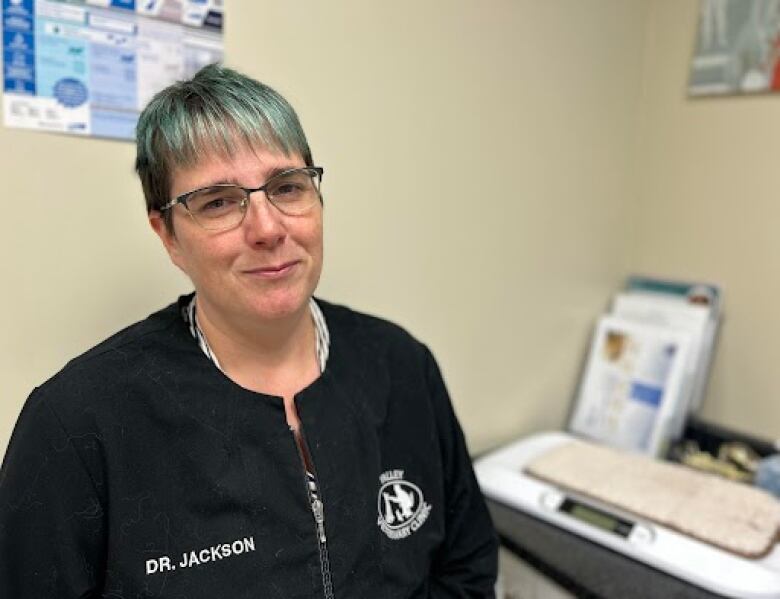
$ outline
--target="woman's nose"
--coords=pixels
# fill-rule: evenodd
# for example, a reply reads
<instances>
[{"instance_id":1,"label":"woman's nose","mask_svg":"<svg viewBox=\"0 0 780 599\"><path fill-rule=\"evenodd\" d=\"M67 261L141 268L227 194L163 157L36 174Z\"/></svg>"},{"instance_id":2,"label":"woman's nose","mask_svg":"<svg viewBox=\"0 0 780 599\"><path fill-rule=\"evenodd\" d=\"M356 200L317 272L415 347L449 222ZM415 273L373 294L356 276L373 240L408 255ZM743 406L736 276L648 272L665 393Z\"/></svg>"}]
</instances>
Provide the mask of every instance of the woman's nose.
<instances>
[{"instance_id":1,"label":"woman's nose","mask_svg":"<svg viewBox=\"0 0 780 599\"><path fill-rule=\"evenodd\" d=\"M254 245L267 245L273 247L282 241L286 235L286 228L283 220L284 216L268 199L263 191L251 193L248 201L243 225L249 242Z\"/></svg>"}]
</instances>

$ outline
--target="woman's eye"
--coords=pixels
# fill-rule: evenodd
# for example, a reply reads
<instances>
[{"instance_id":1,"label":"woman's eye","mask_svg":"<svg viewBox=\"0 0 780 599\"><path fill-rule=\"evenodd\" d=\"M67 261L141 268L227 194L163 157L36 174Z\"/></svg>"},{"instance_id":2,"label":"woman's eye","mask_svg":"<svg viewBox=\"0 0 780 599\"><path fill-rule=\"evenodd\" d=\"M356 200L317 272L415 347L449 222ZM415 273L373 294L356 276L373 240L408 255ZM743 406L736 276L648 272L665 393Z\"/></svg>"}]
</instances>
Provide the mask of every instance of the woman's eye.
<instances>
[{"instance_id":1,"label":"woman's eye","mask_svg":"<svg viewBox=\"0 0 780 599\"><path fill-rule=\"evenodd\" d=\"M228 202L227 200L221 198L217 198L209 201L202 208L202 210L210 210L222 208L227 206Z\"/></svg>"},{"instance_id":2,"label":"woman's eye","mask_svg":"<svg viewBox=\"0 0 780 599\"><path fill-rule=\"evenodd\" d=\"M233 210L243 201L244 193L241 189L234 189L226 185L226 188L212 188L204 190L193 195L190 199L188 205L193 212L206 216L219 215Z\"/></svg>"},{"instance_id":3,"label":"woman's eye","mask_svg":"<svg viewBox=\"0 0 780 599\"><path fill-rule=\"evenodd\" d=\"M282 184L281 184L274 189L273 195L285 195L289 194L298 193L302 191L302 187L298 184L291 182L287 182Z\"/></svg>"}]
</instances>

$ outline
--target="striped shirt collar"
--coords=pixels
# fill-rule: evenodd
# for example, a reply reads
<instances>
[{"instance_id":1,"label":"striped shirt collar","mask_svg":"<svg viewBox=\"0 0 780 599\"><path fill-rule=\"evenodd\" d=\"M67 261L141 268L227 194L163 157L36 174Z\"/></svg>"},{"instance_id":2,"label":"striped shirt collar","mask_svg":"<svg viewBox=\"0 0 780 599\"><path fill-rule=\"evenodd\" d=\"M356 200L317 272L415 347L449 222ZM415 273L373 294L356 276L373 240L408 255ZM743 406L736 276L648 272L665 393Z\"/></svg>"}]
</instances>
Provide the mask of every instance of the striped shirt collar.
<instances>
[{"instance_id":1,"label":"striped shirt collar","mask_svg":"<svg viewBox=\"0 0 780 599\"><path fill-rule=\"evenodd\" d=\"M324 372L329 355L330 335L323 313L313 298L309 299L309 308L315 328L315 342L316 356L319 367L320 373ZM182 308L182 315L189 328L192 335L197 341L202 351L219 369L223 370L216 356L211 349L205 336L198 323L196 305L196 298L194 294L189 303Z\"/></svg>"}]
</instances>

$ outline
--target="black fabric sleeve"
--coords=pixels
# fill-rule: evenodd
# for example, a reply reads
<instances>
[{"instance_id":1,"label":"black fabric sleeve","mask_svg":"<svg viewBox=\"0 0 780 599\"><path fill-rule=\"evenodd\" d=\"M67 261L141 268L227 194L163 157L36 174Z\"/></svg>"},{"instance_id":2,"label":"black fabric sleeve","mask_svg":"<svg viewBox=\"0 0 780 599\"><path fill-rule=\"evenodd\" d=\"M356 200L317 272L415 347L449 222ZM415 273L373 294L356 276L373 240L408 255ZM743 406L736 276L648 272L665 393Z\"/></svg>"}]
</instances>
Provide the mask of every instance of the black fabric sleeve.
<instances>
[{"instance_id":1,"label":"black fabric sleeve","mask_svg":"<svg viewBox=\"0 0 780 599\"><path fill-rule=\"evenodd\" d=\"M446 534L444 542L434 559L429 590L429 599L472 599L495 598L494 589L497 574L498 542L487 507L475 477L463 434L455 414L440 371L431 353L427 352L427 377L438 425L440 446L444 467L445 491L447 495L446 514Z\"/></svg>"},{"instance_id":2,"label":"black fabric sleeve","mask_svg":"<svg viewBox=\"0 0 780 599\"><path fill-rule=\"evenodd\" d=\"M96 491L95 483L82 462L72 436L68 434L51 408L34 392L27 401L14 430L0 472L0 597L18 599L85 599L98 596L104 569L105 534L104 511Z\"/></svg>"}]
</instances>

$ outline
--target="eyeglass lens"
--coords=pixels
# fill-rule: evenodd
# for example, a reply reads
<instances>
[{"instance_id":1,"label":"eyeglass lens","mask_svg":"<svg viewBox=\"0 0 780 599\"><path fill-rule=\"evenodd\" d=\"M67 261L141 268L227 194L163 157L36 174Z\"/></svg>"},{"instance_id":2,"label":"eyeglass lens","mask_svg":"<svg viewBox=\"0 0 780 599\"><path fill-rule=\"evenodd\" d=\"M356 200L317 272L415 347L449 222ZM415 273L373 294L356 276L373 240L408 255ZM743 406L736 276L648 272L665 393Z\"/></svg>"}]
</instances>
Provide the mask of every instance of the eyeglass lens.
<instances>
[{"instance_id":1,"label":"eyeglass lens","mask_svg":"<svg viewBox=\"0 0 780 599\"><path fill-rule=\"evenodd\" d=\"M248 205L248 192L239 186L231 185L220 185L198 190L186 199L186 207L200 226L210 230L222 230L235 227L242 221ZM319 200L319 174L314 169L300 169L272 177L264 186L267 199L283 213L291 216L303 214Z\"/></svg>"}]
</instances>

